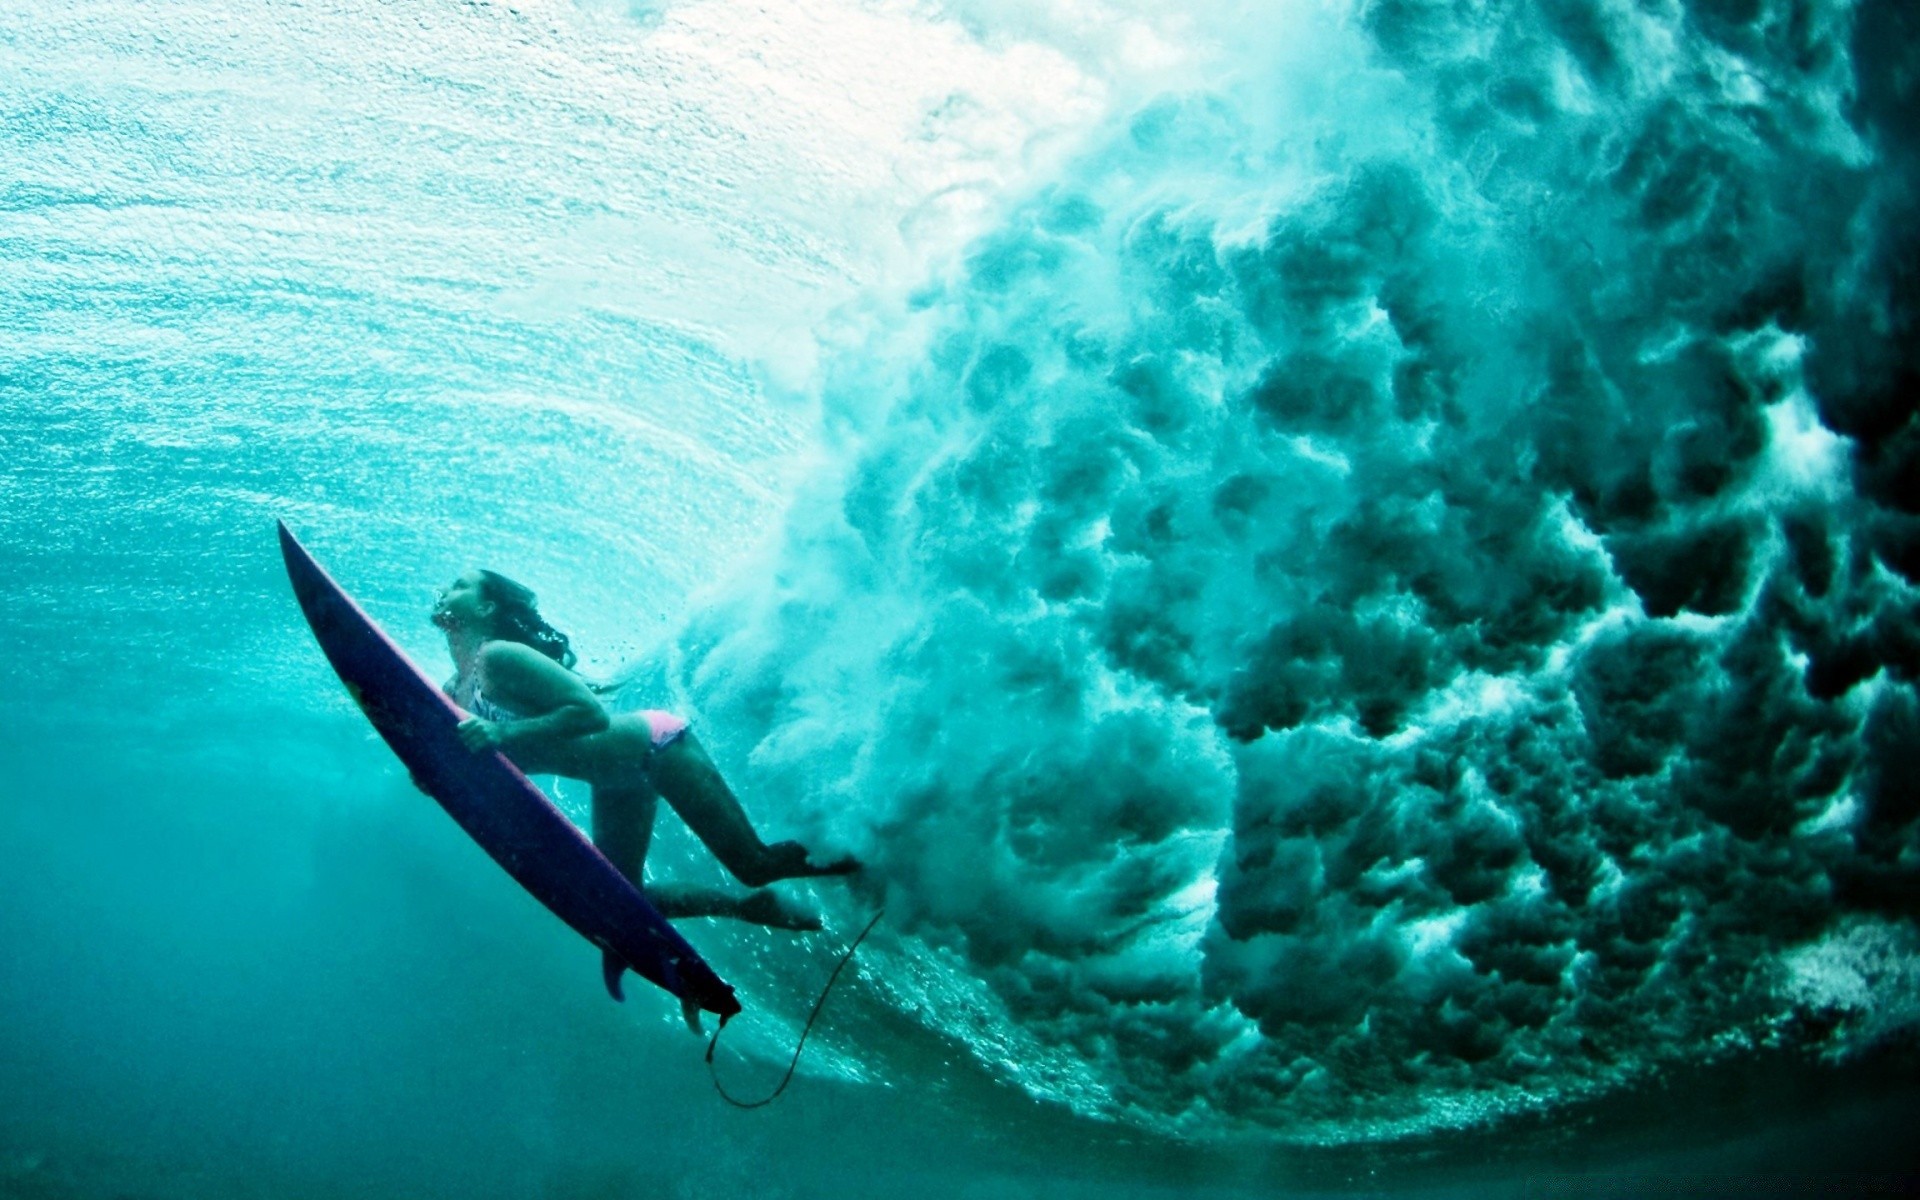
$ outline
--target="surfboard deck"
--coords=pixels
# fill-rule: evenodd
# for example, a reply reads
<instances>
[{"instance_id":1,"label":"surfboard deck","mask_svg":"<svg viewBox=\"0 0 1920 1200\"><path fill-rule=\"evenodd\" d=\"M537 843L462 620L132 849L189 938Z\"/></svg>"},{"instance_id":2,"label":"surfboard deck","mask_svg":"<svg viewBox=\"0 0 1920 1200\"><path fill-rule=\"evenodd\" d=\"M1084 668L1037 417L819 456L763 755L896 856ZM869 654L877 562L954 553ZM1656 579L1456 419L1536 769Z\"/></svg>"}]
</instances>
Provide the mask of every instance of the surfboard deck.
<instances>
[{"instance_id":1,"label":"surfboard deck","mask_svg":"<svg viewBox=\"0 0 1920 1200\"><path fill-rule=\"evenodd\" d=\"M505 755L496 750L474 753L461 742L455 728L467 716L372 620L281 522L278 526L281 549L295 596L327 659L371 723L412 774L414 779L510 876L564 922L602 950L604 982L614 999L621 1000L620 975L629 968L683 1001L726 1018L742 1010L734 992L646 899Z\"/></svg>"}]
</instances>

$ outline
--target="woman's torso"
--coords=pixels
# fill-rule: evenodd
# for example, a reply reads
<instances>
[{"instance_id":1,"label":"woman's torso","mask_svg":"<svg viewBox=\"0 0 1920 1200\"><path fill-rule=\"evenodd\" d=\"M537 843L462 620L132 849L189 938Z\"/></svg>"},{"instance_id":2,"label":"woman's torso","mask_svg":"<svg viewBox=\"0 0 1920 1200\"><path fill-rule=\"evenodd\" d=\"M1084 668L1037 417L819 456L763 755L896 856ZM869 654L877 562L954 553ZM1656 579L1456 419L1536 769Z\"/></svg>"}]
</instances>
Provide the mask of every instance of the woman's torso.
<instances>
[{"instance_id":1,"label":"woman's torso","mask_svg":"<svg viewBox=\"0 0 1920 1200\"><path fill-rule=\"evenodd\" d=\"M474 716L486 721L501 722L527 719L542 714L525 712L501 703L487 694L478 669L458 673L449 690L454 701ZM685 719L665 710L645 709L626 714L609 714L612 721L638 721L645 725L651 745L656 749L666 746L684 734L689 724Z\"/></svg>"}]
</instances>

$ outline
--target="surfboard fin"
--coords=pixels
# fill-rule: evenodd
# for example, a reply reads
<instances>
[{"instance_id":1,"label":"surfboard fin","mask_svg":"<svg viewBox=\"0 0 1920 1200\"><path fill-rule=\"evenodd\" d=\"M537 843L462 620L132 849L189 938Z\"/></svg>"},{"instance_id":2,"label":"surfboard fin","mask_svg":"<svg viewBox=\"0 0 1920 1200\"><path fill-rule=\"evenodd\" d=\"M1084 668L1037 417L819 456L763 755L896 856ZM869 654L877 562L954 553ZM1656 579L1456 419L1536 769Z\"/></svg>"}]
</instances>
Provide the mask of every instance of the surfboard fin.
<instances>
[{"instance_id":1,"label":"surfboard fin","mask_svg":"<svg viewBox=\"0 0 1920 1200\"><path fill-rule=\"evenodd\" d=\"M603 980L610 995L617 1003L624 1000L621 981L622 974L629 969L628 964L611 950L603 950Z\"/></svg>"},{"instance_id":2,"label":"surfboard fin","mask_svg":"<svg viewBox=\"0 0 1920 1200\"><path fill-rule=\"evenodd\" d=\"M682 998L681 1002L683 1018L692 1032L699 1036L704 1036L704 1030L702 1024L700 1007L691 999Z\"/></svg>"}]
</instances>

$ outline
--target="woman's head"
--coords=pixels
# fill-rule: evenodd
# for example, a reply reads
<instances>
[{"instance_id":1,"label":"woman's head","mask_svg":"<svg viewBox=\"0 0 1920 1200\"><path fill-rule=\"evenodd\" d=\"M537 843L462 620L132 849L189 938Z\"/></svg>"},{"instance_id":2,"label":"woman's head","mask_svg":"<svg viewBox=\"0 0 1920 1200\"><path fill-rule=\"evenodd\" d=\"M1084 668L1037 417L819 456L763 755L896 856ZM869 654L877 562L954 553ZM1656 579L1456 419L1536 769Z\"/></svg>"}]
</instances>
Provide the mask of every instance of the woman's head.
<instances>
[{"instance_id":1,"label":"woman's head","mask_svg":"<svg viewBox=\"0 0 1920 1200\"><path fill-rule=\"evenodd\" d=\"M459 576L441 595L433 611L434 623L445 629L472 628L487 638L518 642L534 648L569 669L576 661L568 638L538 614L535 593L518 582L491 570L477 569Z\"/></svg>"}]
</instances>

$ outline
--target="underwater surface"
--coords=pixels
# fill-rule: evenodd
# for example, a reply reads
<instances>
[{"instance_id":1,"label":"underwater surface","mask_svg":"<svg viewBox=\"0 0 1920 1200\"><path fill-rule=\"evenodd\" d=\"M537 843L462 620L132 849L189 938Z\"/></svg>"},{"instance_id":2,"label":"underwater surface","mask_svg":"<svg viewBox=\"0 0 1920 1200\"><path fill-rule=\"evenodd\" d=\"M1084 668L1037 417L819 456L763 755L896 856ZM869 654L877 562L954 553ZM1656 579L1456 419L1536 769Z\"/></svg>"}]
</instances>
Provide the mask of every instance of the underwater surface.
<instances>
[{"instance_id":1,"label":"underwater surface","mask_svg":"<svg viewBox=\"0 0 1920 1200\"><path fill-rule=\"evenodd\" d=\"M0 15L0 1197L1092 1197L1914 1194L1920 1094L1920 159L1920 15L1901 0L1272 0L1257 5L995 0L18 0ZM821 933L682 924L747 1004L715 1058L729 1091L770 1089L838 955L876 907L887 913L829 997L791 1090L766 1110L727 1108L670 998L643 986L610 1003L596 957L419 795L320 658L281 572L273 521L283 518L430 672L448 661L426 611L447 580L476 565L524 579L622 705L690 717L765 833L861 856L857 879L779 886L825 914ZM648 866L655 877L721 883L712 856L665 816ZM585 785L547 780L561 808L584 821Z\"/></svg>"}]
</instances>

